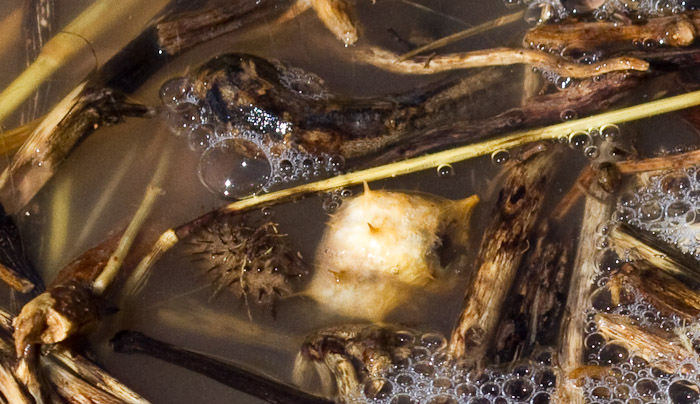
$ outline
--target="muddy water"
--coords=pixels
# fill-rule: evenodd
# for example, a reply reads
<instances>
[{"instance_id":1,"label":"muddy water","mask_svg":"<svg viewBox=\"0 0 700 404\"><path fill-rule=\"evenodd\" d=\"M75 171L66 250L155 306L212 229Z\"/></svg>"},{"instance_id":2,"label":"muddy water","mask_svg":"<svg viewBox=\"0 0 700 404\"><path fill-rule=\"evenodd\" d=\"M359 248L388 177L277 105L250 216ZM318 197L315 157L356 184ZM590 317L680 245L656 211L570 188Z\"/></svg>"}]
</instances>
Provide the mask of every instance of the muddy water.
<instances>
[{"instance_id":1,"label":"muddy water","mask_svg":"<svg viewBox=\"0 0 700 404\"><path fill-rule=\"evenodd\" d=\"M249 403L258 402L197 374L145 357L112 354L108 342L117 330L127 328L141 331L153 337L230 361L289 383L295 352L305 335L318 328L353 321L333 314L305 297L291 297L280 302L275 318L269 310L252 305L249 312L243 301L225 292L213 299L212 289L182 246L176 246L158 262L145 289L119 313L106 318L89 338L100 362L118 378L154 403L226 402ZM162 150L171 150L169 173L155 212L146 227L151 237L170 227L185 222L225 203L207 191L197 178L198 153L188 149L186 138L175 136L162 118L153 120L131 119L119 126L100 129L77 148L53 178L20 215L22 229L32 260L48 280L74 257L104 239L109 233L125 226L138 205ZM405 91L436 79L432 77L403 77L353 62L350 52L328 33L310 12L283 26L274 26L266 22L247 30L213 40L179 56L150 79L132 98L150 105L160 105L158 90L167 79L182 75L216 55L227 52L247 52L288 62L323 77L331 91L351 95L382 95ZM392 33L419 42L440 37L511 12L501 1L425 2L434 12L429 12L401 0L357 3L357 15L362 24L360 46L375 44L400 52L406 51ZM496 198L493 189L500 167L489 156L453 165L453 175L440 175L435 170L371 183L372 188L420 191L457 200L477 192L482 200L473 218L472 256ZM439 295L417 293L410 303L395 310L385 321L448 334L459 311L466 280L471 268L463 268L447 291ZM329 212L323 209L327 194L273 207L271 216L310 263ZM653 154L660 146L654 130L672 125L678 135L665 141L668 148L697 141L696 133L672 115L621 128L623 132L637 134L642 154ZM487 116L519 103L523 67L503 67L510 83L503 92L491 94L475 103L475 115ZM518 46L527 25L522 22L450 45L445 51L480 49L498 46ZM589 161L581 150L567 149L567 164L559 170L545 212L572 184L579 169ZM24 67L21 45L13 42L0 59L0 86L4 87ZM69 21L91 2L58 0L58 27ZM47 103L57 100L66 89L71 68L53 78ZM0 20L24 2L17 0L0 3ZM573 234L579 219L572 219L556 231ZM253 211L249 216L261 218L271 212ZM645 99L654 90L641 90L639 99ZM17 119L6 122L3 130L17 124ZM359 188L348 189L357 195Z\"/></svg>"}]
</instances>

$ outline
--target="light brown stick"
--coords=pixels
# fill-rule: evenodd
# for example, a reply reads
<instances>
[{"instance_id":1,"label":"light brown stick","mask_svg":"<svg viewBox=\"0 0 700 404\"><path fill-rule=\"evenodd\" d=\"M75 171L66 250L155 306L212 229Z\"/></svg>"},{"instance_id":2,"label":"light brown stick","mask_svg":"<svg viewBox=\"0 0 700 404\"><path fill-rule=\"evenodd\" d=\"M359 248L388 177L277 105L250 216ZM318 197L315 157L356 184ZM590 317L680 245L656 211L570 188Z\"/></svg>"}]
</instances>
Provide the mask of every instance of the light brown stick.
<instances>
[{"instance_id":1,"label":"light brown stick","mask_svg":"<svg viewBox=\"0 0 700 404\"><path fill-rule=\"evenodd\" d=\"M695 321L700 315L700 295L685 283L654 267L648 267L643 264L625 264L620 271L611 276L608 286L613 298L613 304L618 304L629 295L638 294L655 308L666 315L675 315L685 320L689 323Z\"/></svg>"},{"instance_id":2,"label":"light brown stick","mask_svg":"<svg viewBox=\"0 0 700 404\"><path fill-rule=\"evenodd\" d=\"M531 30L524 36L523 45L533 47L541 47L558 50L568 49L585 50L595 50L607 45L618 44L627 44L632 45L633 41L637 41L641 44L644 40L654 40L656 45L687 46L693 43L700 25L700 12L690 12L682 15L654 18L640 24L627 24L615 22L568 22L556 24L542 24Z\"/></svg>"},{"instance_id":3,"label":"light brown stick","mask_svg":"<svg viewBox=\"0 0 700 404\"><path fill-rule=\"evenodd\" d=\"M579 234L579 243L569 287L567 304L562 325L562 335L559 356L560 365L563 373L567 374L583 365L583 356L586 318L586 310L591 307L590 296L591 285L596 274L597 270L594 260L597 251L596 244L597 226L610 218L611 208L608 204L601 202L592 197L587 197L584 211L584 220ZM569 379L558 382L558 396L565 402L573 404L583 404L584 400L581 390Z\"/></svg>"},{"instance_id":4,"label":"light brown stick","mask_svg":"<svg viewBox=\"0 0 700 404\"><path fill-rule=\"evenodd\" d=\"M468 287L462 311L456 326L452 332L449 350L456 358L467 359L473 363L481 363L496 331L504 302L509 292L521 260L527 248L526 243L532 232L543 201L545 192L553 166L553 159L556 154L550 150L536 155L529 160L513 167L500 192L499 200L492 214L493 218L485 232L479 254L477 269Z\"/></svg>"},{"instance_id":5,"label":"light brown stick","mask_svg":"<svg viewBox=\"0 0 700 404\"><path fill-rule=\"evenodd\" d=\"M636 355L648 361L653 366L668 372L674 371L663 359L669 359L674 362L694 357L694 354L685 347L676 334L657 329L647 329L635 324L625 316L609 314L597 314L595 320L598 326L598 331L611 340L616 340L625 345L632 355Z\"/></svg>"},{"instance_id":6,"label":"light brown stick","mask_svg":"<svg viewBox=\"0 0 700 404\"><path fill-rule=\"evenodd\" d=\"M395 73L404 74L433 74L446 71L491 66L503 66L517 64L528 64L539 69L567 78L585 78L592 77L615 71L624 71L628 70L645 71L649 69L649 64L641 59L626 57L619 57L608 59L592 64L582 64L574 63L555 55L530 49L497 48L454 54L437 56L423 61L400 60L399 56L379 48L370 48L358 52L358 60Z\"/></svg>"}]
</instances>

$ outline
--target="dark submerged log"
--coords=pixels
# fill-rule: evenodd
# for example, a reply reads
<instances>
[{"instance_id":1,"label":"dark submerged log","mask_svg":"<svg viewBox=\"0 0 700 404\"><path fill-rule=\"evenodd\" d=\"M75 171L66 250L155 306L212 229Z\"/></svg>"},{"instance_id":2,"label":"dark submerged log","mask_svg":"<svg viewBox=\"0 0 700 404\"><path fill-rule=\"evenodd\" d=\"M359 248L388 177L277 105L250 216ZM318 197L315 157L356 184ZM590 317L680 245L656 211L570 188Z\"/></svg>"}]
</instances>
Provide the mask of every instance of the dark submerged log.
<instances>
[{"instance_id":1,"label":"dark submerged log","mask_svg":"<svg viewBox=\"0 0 700 404\"><path fill-rule=\"evenodd\" d=\"M566 272L570 259L570 250L567 241L555 241L548 237L549 225L543 224L539 228L535 247L529 250L524 265L520 270L514 285L513 302L506 311L500 325L493 354L499 363L506 363L528 357L533 351L536 345L546 345L550 342L556 344L556 326L559 322L564 306L566 296L565 285Z\"/></svg>"},{"instance_id":2,"label":"dark submerged log","mask_svg":"<svg viewBox=\"0 0 700 404\"><path fill-rule=\"evenodd\" d=\"M5 212L3 207L0 204L0 279L16 290L23 293L28 293L33 291L35 294L44 290L44 285L42 280L26 256L20 237L19 230L13 218Z\"/></svg>"},{"instance_id":3,"label":"dark submerged log","mask_svg":"<svg viewBox=\"0 0 700 404\"><path fill-rule=\"evenodd\" d=\"M147 355L201 374L235 389L273 404L331 404L331 401L305 393L294 388L249 372L230 364L222 362L213 358L165 343L151 338L141 333L133 331L121 331L115 335L111 342L115 352L132 354L138 353Z\"/></svg>"}]
</instances>

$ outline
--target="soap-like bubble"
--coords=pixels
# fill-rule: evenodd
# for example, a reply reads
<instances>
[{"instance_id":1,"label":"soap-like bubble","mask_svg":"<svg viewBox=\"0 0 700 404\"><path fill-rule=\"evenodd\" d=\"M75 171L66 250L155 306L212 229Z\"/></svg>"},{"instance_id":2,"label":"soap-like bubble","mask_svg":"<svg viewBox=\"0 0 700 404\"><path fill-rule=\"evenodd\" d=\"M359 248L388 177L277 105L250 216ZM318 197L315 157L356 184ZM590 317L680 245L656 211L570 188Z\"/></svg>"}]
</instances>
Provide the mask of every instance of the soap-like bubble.
<instances>
[{"instance_id":1,"label":"soap-like bubble","mask_svg":"<svg viewBox=\"0 0 700 404\"><path fill-rule=\"evenodd\" d=\"M698 219L697 212L700 212L700 178L696 175L698 171L695 167L688 170L679 170L665 173L651 177L648 186L621 193L613 219L630 224L652 233L667 243L673 244L683 252L693 254L700 251L700 226L696 226Z\"/></svg>"},{"instance_id":2,"label":"soap-like bubble","mask_svg":"<svg viewBox=\"0 0 700 404\"><path fill-rule=\"evenodd\" d=\"M199 176L202 183L214 194L224 199L236 199L252 195L260 191L267 184L271 171L270 164L266 157L254 143L234 139L230 139L218 143L213 147L209 148L201 157L199 164Z\"/></svg>"}]
</instances>

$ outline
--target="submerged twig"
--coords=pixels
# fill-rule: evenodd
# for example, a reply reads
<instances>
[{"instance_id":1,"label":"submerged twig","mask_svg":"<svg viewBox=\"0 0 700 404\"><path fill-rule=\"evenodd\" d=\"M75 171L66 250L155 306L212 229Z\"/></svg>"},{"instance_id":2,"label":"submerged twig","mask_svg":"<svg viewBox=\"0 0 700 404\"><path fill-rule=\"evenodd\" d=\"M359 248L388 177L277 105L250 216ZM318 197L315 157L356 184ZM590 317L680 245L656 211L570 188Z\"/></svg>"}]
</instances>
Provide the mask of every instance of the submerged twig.
<instances>
[{"instance_id":1,"label":"submerged twig","mask_svg":"<svg viewBox=\"0 0 700 404\"><path fill-rule=\"evenodd\" d=\"M587 197L583 215L584 220L580 230L578 246L568 290L568 295L565 314L561 327L562 332L559 357L560 365L564 375L567 375L584 364L584 342L587 310L591 307L591 285L598 271L594 261L597 250L596 237L599 224L609 220L611 212L611 206L592 197ZM584 404L583 392L567 377L557 383L559 397L565 402L573 404Z\"/></svg>"},{"instance_id":2,"label":"submerged twig","mask_svg":"<svg viewBox=\"0 0 700 404\"><path fill-rule=\"evenodd\" d=\"M409 59L421 53L443 47L449 44L490 30L499 27L521 20L525 13L525 10L512 13L478 25L434 41L426 45L417 48L398 57L399 62Z\"/></svg>"},{"instance_id":3,"label":"submerged twig","mask_svg":"<svg viewBox=\"0 0 700 404\"><path fill-rule=\"evenodd\" d=\"M0 176L0 197L9 213L15 213L28 202L50 177L72 149L82 138L102 125L117 123L126 116L147 116L152 113L151 109L142 105L128 103L122 95L104 87L96 86L86 82L78 87L55 107L43 120L13 158L10 164Z\"/></svg>"},{"instance_id":4,"label":"submerged twig","mask_svg":"<svg viewBox=\"0 0 700 404\"><path fill-rule=\"evenodd\" d=\"M201 374L235 389L273 404L332 404L329 400L314 396L278 382L249 372L230 364L222 362L202 354L176 347L172 345L152 339L141 333L132 331L120 331L111 341L115 351L119 353L138 353L145 354Z\"/></svg>"},{"instance_id":5,"label":"submerged twig","mask_svg":"<svg viewBox=\"0 0 700 404\"><path fill-rule=\"evenodd\" d=\"M618 304L634 295L640 296L657 310L665 315L675 315L688 322L694 322L700 315L700 293L688 286L686 282L682 282L664 271L644 264L629 263L622 266L621 270L611 276L608 284L611 294L613 304Z\"/></svg>"},{"instance_id":6,"label":"submerged twig","mask_svg":"<svg viewBox=\"0 0 700 404\"><path fill-rule=\"evenodd\" d=\"M567 22L556 24L543 24L529 31L523 39L523 43L532 47L544 48L556 50L569 50L592 51L605 46L625 44L630 46L637 42L646 46L667 45L676 47L689 45L693 43L697 31L700 26L700 12L690 12L683 14L650 19L640 24L628 24L613 22Z\"/></svg>"},{"instance_id":7,"label":"submerged twig","mask_svg":"<svg viewBox=\"0 0 700 404\"><path fill-rule=\"evenodd\" d=\"M264 17L268 10L274 10L274 0L238 0L226 5L207 10L174 15L160 22L156 25L159 46L170 55L176 55L198 44L215 38L240 28Z\"/></svg>"},{"instance_id":8,"label":"submerged twig","mask_svg":"<svg viewBox=\"0 0 700 404\"><path fill-rule=\"evenodd\" d=\"M679 362L693 357L696 355L687 349L676 334L662 330L658 328L652 329L644 328L634 323L627 317L620 315L598 313L595 317L599 332L611 340L617 340L628 348L631 355L636 355L651 363L652 366L657 367L667 372L673 372L674 368L668 366L666 362L660 359L668 359Z\"/></svg>"},{"instance_id":9,"label":"submerged twig","mask_svg":"<svg viewBox=\"0 0 700 404\"><path fill-rule=\"evenodd\" d=\"M471 143L495 136L505 131L562 121L562 114L573 113L582 115L604 110L623 98L641 82L643 76L624 73L612 73L597 81L587 80L576 84L567 90L534 97L521 105L485 119L451 122L441 125L437 123L423 132L396 145L390 146L369 159L370 164L374 165L417 156L443 147L447 144L456 144Z\"/></svg>"},{"instance_id":10,"label":"submerged twig","mask_svg":"<svg viewBox=\"0 0 700 404\"><path fill-rule=\"evenodd\" d=\"M392 72L403 74L433 74L446 71L492 66L501 66L517 64L528 64L539 69L552 73L565 78L588 78L616 71L626 71L630 70L645 71L649 69L649 64L643 60L624 56L608 59L590 64L579 64L551 54L529 49L496 48L457 54L443 55L432 57L426 61L401 61L398 56L388 51L378 48L371 48L358 52L358 60Z\"/></svg>"},{"instance_id":11,"label":"submerged twig","mask_svg":"<svg viewBox=\"0 0 700 404\"><path fill-rule=\"evenodd\" d=\"M499 193L499 199L493 211L493 217L484 234L477 262L477 268L468 286L461 314L451 336L449 350L458 359L468 360L472 363L481 363L496 331L506 297L509 292L524 252L524 247L534 228L544 197L549 180L554 168L553 159L556 154L552 151L546 151L513 167Z\"/></svg>"},{"instance_id":12,"label":"submerged twig","mask_svg":"<svg viewBox=\"0 0 700 404\"><path fill-rule=\"evenodd\" d=\"M642 230L633 227L624 223L618 223L611 228L608 236L612 245L619 253L622 257L626 253L638 257L659 269L666 272L670 275L687 282L700 285L700 268L698 268L697 261L691 256L683 253L673 246L661 242L652 235Z\"/></svg>"}]
</instances>

